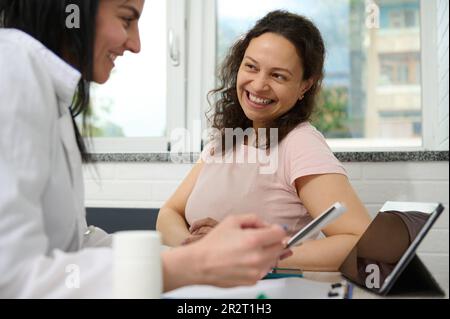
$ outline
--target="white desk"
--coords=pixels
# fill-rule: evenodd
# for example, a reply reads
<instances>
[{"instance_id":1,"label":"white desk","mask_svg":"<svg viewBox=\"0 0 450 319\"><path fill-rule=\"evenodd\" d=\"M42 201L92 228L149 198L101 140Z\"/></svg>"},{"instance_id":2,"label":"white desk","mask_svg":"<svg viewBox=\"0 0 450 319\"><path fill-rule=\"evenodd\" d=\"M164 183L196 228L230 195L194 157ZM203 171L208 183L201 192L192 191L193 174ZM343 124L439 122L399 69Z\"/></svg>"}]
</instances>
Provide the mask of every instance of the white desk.
<instances>
[{"instance_id":1,"label":"white desk","mask_svg":"<svg viewBox=\"0 0 450 319\"><path fill-rule=\"evenodd\" d=\"M390 296L381 296L373 293L367 290L361 288L353 284L353 294L352 299L389 299L396 298L394 299L407 298L412 298L419 299L430 298L430 296L415 294L402 295ZM342 281L344 279L340 273L336 272L331 273L321 272L304 272L304 278L311 280L323 282L333 283ZM448 298L448 294L446 296L442 298Z\"/></svg>"},{"instance_id":2,"label":"white desk","mask_svg":"<svg viewBox=\"0 0 450 319\"><path fill-rule=\"evenodd\" d=\"M273 279L260 281L257 285L249 287L220 288L209 286L192 286L184 287L168 293L162 298L189 299L256 299L262 296L269 299L323 299L328 298L332 284L343 282L345 280L341 274L336 272L331 273L327 272L304 272L304 278L293 278ZM352 299L380 299L393 298L397 299L412 298L434 298L431 296L414 294L387 296L380 296L357 286L353 285ZM339 292L339 296L344 297L344 287L332 289L334 293Z\"/></svg>"}]
</instances>

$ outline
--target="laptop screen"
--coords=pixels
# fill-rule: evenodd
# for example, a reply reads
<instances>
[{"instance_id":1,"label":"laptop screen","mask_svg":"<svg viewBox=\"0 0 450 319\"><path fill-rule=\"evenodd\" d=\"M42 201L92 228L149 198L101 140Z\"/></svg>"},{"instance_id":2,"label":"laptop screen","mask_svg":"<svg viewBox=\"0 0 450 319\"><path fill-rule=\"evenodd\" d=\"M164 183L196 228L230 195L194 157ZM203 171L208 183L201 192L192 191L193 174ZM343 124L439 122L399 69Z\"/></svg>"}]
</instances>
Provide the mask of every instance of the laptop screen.
<instances>
[{"instance_id":1,"label":"laptop screen","mask_svg":"<svg viewBox=\"0 0 450 319\"><path fill-rule=\"evenodd\" d=\"M414 206L409 206L409 209L417 208L417 210L400 210L403 206L388 205L396 203L387 203L377 215L345 260L339 269L343 275L355 283L375 292L382 292L387 284L386 280L392 281L391 274L401 271L400 263L407 263L409 255L414 254L418 244L428 231L440 212L437 211L438 205L434 204L426 207L418 205Z\"/></svg>"}]
</instances>

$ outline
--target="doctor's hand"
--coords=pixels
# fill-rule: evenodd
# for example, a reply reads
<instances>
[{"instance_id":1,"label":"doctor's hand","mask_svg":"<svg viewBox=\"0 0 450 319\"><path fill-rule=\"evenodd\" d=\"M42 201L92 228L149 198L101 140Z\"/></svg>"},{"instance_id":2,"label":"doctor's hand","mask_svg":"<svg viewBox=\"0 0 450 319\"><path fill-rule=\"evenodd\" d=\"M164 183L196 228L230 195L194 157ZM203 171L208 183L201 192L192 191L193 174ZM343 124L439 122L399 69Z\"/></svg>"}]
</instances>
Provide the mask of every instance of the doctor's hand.
<instances>
[{"instance_id":1,"label":"doctor's hand","mask_svg":"<svg viewBox=\"0 0 450 319\"><path fill-rule=\"evenodd\" d=\"M202 275L202 283L224 287L230 287L240 285L253 285L267 274L280 258L290 254L290 250L285 249L288 238L283 228L277 225L269 225L260 220L256 215L241 215L228 217L200 240L189 246L197 257Z\"/></svg>"},{"instance_id":2,"label":"doctor's hand","mask_svg":"<svg viewBox=\"0 0 450 319\"><path fill-rule=\"evenodd\" d=\"M181 245L185 245L190 244L197 241L202 238L207 234L216 226L220 223L219 222L213 219L208 217L209 218L202 219L197 221L193 223L189 229L191 236L187 237L181 244Z\"/></svg>"}]
</instances>

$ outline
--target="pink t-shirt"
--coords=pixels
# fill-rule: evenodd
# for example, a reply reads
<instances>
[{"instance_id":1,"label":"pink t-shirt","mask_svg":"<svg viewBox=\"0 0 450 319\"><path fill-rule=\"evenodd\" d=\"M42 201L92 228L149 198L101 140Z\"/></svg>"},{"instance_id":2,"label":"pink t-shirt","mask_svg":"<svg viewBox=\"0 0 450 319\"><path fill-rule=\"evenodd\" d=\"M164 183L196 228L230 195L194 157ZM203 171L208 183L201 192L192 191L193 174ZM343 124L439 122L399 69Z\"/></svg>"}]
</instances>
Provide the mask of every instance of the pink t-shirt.
<instances>
[{"instance_id":1,"label":"pink t-shirt","mask_svg":"<svg viewBox=\"0 0 450 319\"><path fill-rule=\"evenodd\" d=\"M336 158L327 144L322 134L309 123L302 123L287 135L277 148L277 152L272 152L273 156L264 157L256 157L263 159L255 161L254 156L248 155L250 151L256 151L255 147L244 145L237 148L234 163L212 163L211 148L207 146L202 153L203 167L186 205L185 214L187 221L191 226L195 221L208 217L220 221L230 214L244 214L251 213L259 215L262 219L268 222L288 226L291 231L296 231L302 228L311 221L311 217L299 199L295 186L296 179L310 175L335 173L346 175L344 167Z\"/></svg>"}]
</instances>

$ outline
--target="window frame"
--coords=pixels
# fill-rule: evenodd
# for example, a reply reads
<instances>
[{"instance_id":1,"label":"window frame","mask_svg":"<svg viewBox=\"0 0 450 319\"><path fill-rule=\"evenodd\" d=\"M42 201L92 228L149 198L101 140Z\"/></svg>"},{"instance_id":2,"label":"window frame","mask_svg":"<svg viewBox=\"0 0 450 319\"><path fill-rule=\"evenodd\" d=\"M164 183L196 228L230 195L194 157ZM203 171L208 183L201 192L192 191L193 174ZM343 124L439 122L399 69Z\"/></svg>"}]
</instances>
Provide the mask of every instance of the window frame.
<instances>
[{"instance_id":1,"label":"window frame","mask_svg":"<svg viewBox=\"0 0 450 319\"><path fill-rule=\"evenodd\" d=\"M390 151L394 152L403 151L421 151L438 150L439 146L435 137L437 133L436 130L439 122L437 117L438 111L438 85L436 85L438 78L437 45L437 0L420 0L420 27L421 49L420 56L421 60L420 75L420 84L422 91L421 97L422 105L422 137L420 145L406 141L405 139L328 139L327 142L335 152L357 152ZM204 23L207 23L206 29L210 32L216 34L217 25L215 19L211 23L211 19L203 18ZM209 45L204 45L204 54L208 54L208 51L215 51L215 46L216 40ZM216 7L211 5L208 12L204 10L203 14L216 17ZM209 71L202 70L202 74L215 74L215 64L214 67L210 67ZM217 3L215 0L209 2Z\"/></svg>"},{"instance_id":2,"label":"window frame","mask_svg":"<svg viewBox=\"0 0 450 319\"><path fill-rule=\"evenodd\" d=\"M421 150L439 150L439 145L437 139L437 128L439 123L438 112L439 103L438 98L439 93L437 83L439 83L439 71L437 57L438 48L437 33L438 28L437 23L437 16L438 0L421 0L420 3L421 8L420 12L421 30L421 66L422 104L422 146Z\"/></svg>"},{"instance_id":3,"label":"window frame","mask_svg":"<svg viewBox=\"0 0 450 319\"><path fill-rule=\"evenodd\" d=\"M144 138L97 138L91 139L92 153L158 153L170 151L170 135L177 128L186 128L190 134L193 142L190 151L196 152L201 149L202 132L208 127L205 115L210 107L206 97L209 91L216 86L216 63L217 5L215 0L167 0L167 40L171 29L178 40L178 46L180 57L180 65L174 66L168 58L167 91L167 131L166 136L159 138L152 137ZM437 39L437 0L420 0L421 55L420 82L422 90L422 141L419 146L415 145L409 145L402 140L390 139L347 139L343 140L329 139L328 142L333 150L337 152L410 151L424 151L439 150L439 144L437 138L439 121L438 116L438 84Z\"/></svg>"},{"instance_id":4,"label":"window frame","mask_svg":"<svg viewBox=\"0 0 450 319\"><path fill-rule=\"evenodd\" d=\"M190 151L197 152L201 150L204 138L201 134L207 125L206 113L211 109L207 98L209 91L215 88L216 84L216 32L217 28L216 19L216 15L217 9L215 0L187 0L188 6L188 52L187 101L187 108L186 127L191 136L192 144Z\"/></svg>"},{"instance_id":5,"label":"window frame","mask_svg":"<svg viewBox=\"0 0 450 319\"><path fill-rule=\"evenodd\" d=\"M187 19L186 14L187 4L185 1L171 0L165 0L167 4L167 24L166 35L168 52L175 50L179 57L179 65L174 65L169 54L167 61L167 94L166 115L167 113L166 134L162 137L129 137L117 138L99 137L86 139L86 143L90 146L89 149L92 154L113 153L146 153L165 152L169 150L170 146L170 132L180 127L185 127L186 121L186 73L187 69L186 32L186 23ZM172 37L176 43L174 47L170 47L169 41L169 37ZM170 94L170 92L177 92L177 94Z\"/></svg>"}]
</instances>

